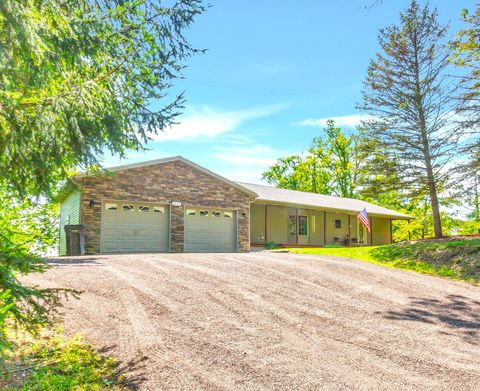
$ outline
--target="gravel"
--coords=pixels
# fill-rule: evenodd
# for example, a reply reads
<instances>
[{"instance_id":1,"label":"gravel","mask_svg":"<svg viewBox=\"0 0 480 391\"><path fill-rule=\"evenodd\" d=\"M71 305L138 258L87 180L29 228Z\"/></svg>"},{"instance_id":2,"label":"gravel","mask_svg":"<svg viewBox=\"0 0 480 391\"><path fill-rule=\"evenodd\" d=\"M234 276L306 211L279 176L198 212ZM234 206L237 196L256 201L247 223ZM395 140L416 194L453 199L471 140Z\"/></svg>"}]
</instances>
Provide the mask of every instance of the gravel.
<instances>
[{"instance_id":1,"label":"gravel","mask_svg":"<svg viewBox=\"0 0 480 391\"><path fill-rule=\"evenodd\" d=\"M247 254L163 254L109 255L51 259L53 268L43 275L32 276L27 279L42 286L69 287L83 291L81 298L68 300L62 310L61 318L68 333L82 332L98 349L118 359L134 387L144 390L460 390L480 390L480 288L462 283L345 259L331 257L258 252Z\"/></svg>"}]
</instances>

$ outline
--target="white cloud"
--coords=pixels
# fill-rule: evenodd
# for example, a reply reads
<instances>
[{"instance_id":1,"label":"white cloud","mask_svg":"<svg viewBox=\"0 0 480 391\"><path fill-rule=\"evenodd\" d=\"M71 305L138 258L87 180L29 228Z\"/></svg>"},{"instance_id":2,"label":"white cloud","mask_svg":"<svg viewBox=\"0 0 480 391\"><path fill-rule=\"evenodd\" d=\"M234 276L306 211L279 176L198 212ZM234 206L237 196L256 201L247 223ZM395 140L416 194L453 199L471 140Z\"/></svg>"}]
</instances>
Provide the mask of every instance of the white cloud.
<instances>
[{"instance_id":1,"label":"white cloud","mask_svg":"<svg viewBox=\"0 0 480 391\"><path fill-rule=\"evenodd\" d=\"M255 144L250 146L232 147L221 147L217 148L218 152L215 157L226 162L232 163L239 166L259 166L267 168L269 166L275 163L278 158L287 154L288 152L276 150L269 146L260 144Z\"/></svg>"},{"instance_id":2,"label":"white cloud","mask_svg":"<svg viewBox=\"0 0 480 391\"><path fill-rule=\"evenodd\" d=\"M260 144L246 144L241 146L225 147L218 147L217 152L214 157L224 162L224 167L221 171L221 174L233 180L254 183L266 183L262 179L262 173L268 170L268 168L276 162L278 158L292 154L289 152L275 149L268 145Z\"/></svg>"},{"instance_id":3,"label":"white cloud","mask_svg":"<svg viewBox=\"0 0 480 391\"><path fill-rule=\"evenodd\" d=\"M316 119L307 119L300 122L300 125L306 126L321 127L326 126L328 120L333 120L336 126L343 127L341 126L350 127L354 127L359 126L361 122L373 119L373 117L369 115L363 114L348 115L332 117L328 117Z\"/></svg>"},{"instance_id":4,"label":"white cloud","mask_svg":"<svg viewBox=\"0 0 480 391\"><path fill-rule=\"evenodd\" d=\"M223 170L225 171L219 170L219 174L233 181L239 182L243 182L257 184L267 184L266 181L262 180L262 174L265 170L242 170L238 169L236 170Z\"/></svg>"},{"instance_id":5,"label":"white cloud","mask_svg":"<svg viewBox=\"0 0 480 391\"><path fill-rule=\"evenodd\" d=\"M190 109L178 119L179 123L152 137L154 141L186 140L184 141L197 140L203 138L211 139L215 137L232 131L246 121L269 116L286 107L286 105L280 104L232 111L217 111L208 106L204 106L198 109L194 108Z\"/></svg>"}]
</instances>

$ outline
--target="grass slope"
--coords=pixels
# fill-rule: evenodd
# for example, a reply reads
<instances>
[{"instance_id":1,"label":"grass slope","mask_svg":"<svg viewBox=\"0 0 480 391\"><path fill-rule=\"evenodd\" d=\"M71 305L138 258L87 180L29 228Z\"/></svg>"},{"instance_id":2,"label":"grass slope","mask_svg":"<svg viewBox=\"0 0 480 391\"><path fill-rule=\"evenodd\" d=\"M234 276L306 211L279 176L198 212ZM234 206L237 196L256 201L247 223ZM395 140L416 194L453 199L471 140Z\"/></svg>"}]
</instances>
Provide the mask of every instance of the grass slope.
<instances>
[{"instance_id":1,"label":"grass slope","mask_svg":"<svg viewBox=\"0 0 480 391\"><path fill-rule=\"evenodd\" d=\"M0 389L9 390L111 390L119 391L131 389L125 385L124 386L122 376L118 373L116 361L104 356L94 350L91 345L87 344L78 336L71 338L66 338L60 330L50 331L46 330L34 337L26 333L16 333L16 347L10 357L1 359L0 372Z\"/></svg>"},{"instance_id":2,"label":"grass slope","mask_svg":"<svg viewBox=\"0 0 480 391\"><path fill-rule=\"evenodd\" d=\"M428 240L410 243L400 243L391 245L379 246L351 247L313 248L292 248L288 250L295 253L325 255L355 259L401 269L410 270L421 273L463 280L477 285L480 281L480 239L461 240L444 239L442 240Z\"/></svg>"}]
</instances>

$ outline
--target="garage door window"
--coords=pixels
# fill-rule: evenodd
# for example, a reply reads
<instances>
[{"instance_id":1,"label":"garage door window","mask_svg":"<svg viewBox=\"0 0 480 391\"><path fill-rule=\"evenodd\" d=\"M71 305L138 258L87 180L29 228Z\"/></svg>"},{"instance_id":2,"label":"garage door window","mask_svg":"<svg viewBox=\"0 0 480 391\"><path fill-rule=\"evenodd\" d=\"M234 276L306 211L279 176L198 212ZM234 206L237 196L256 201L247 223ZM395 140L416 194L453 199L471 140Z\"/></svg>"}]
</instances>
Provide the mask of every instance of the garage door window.
<instances>
[{"instance_id":1,"label":"garage door window","mask_svg":"<svg viewBox=\"0 0 480 391\"><path fill-rule=\"evenodd\" d=\"M156 213L165 213L165 208L160 206L154 206L153 208L153 212Z\"/></svg>"},{"instance_id":2,"label":"garage door window","mask_svg":"<svg viewBox=\"0 0 480 391\"><path fill-rule=\"evenodd\" d=\"M224 217L228 218L232 218L233 214L232 216L232 212L224 212Z\"/></svg>"},{"instance_id":3,"label":"garage door window","mask_svg":"<svg viewBox=\"0 0 480 391\"><path fill-rule=\"evenodd\" d=\"M200 216L208 216L209 214L209 212L205 210L200 210L199 213Z\"/></svg>"},{"instance_id":4,"label":"garage door window","mask_svg":"<svg viewBox=\"0 0 480 391\"><path fill-rule=\"evenodd\" d=\"M134 207L133 205L123 205L123 211L132 212L133 212L135 208Z\"/></svg>"},{"instance_id":5,"label":"garage door window","mask_svg":"<svg viewBox=\"0 0 480 391\"><path fill-rule=\"evenodd\" d=\"M221 212L219 211L212 211L212 217L221 217Z\"/></svg>"},{"instance_id":6,"label":"garage door window","mask_svg":"<svg viewBox=\"0 0 480 391\"><path fill-rule=\"evenodd\" d=\"M138 208L138 211L141 212L149 212L150 210L151 209L147 206L143 206L141 204Z\"/></svg>"},{"instance_id":7,"label":"garage door window","mask_svg":"<svg viewBox=\"0 0 480 391\"><path fill-rule=\"evenodd\" d=\"M193 209L187 209L186 211L186 215L190 216L194 216L196 215L196 211Z\"/></svg>"},{"instance_id":8,"label":"garage door window","mask_svg":"<svg viewBox=\"0 0 480 391\"><path fill-rule=\"evenodd\" d=\"M105 203L105 210L117 210L118 206L116 203Z\"/></svg>"}]
</instances>

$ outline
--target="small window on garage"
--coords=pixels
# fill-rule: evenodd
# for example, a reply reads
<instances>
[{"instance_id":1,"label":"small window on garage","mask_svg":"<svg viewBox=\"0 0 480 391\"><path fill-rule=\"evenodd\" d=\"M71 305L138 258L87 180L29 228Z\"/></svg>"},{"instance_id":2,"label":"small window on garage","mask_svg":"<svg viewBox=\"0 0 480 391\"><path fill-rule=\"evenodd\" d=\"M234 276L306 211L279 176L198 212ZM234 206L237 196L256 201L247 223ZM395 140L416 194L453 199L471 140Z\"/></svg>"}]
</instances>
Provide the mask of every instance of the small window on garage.
<instances>
[{"instance_id":1,"label":"small window on garage","mask_svg":"<svg viewBox=\"0 0 480 391\"><path fill-rule=\"evenodd\" d=\"M196 210L194 209L187 209L186 211L186 215L191 216L195 216L196 214Z\"/></svg>"},{"instance_id":2,"label":"small window on garage","mask_svg":"<svg viewBox=\"0 0 480 391\"><path fill-rule=\"evenodd\" d=\"M141 205L138 207L138 211L141 212L148 212L150 211L150 207L149 206L145 206Z\"/></svg>"},{"instance_id":3,"label":"small window on garage","mask_svg":"<svg viewBox=\"0 0 480 391\"><path fill-rule=\"evenodd\" d=\"M335 228L337 229L341 229L342 226L341 221L342 220L336 219L335 222Z\"/></svg>"},{"instance_id":4,"label":"small window on garage","mask_svg":"<svg viewBox=\"0 0 480 391\"><path fill-rule=\"evenodd\" d=\"M122 206L123 211L127 211L131 212L135 210L133 209L135 209L133 205L126 205L126 204Z\"/></svg>"},{"instance_id":5,"label":"small window on garage","mask_svg":"<svg viewBox=\"0 0 480 391\"><path fill-rule=\"evenodd\" d=\"M213 216L211 217L221 217L221 212L219 211L212 211L211 215Z\"/></svg>"},{"instance_id":6,"label":"small window on garage","mask_svg":"<svg viewBox=\"0 0 480 391\"><path fill-rule=\"evenodd\" d=\"M208 216L209 214L209 212L205 210L200 210L199 213L200 216Z\"/></svg>"},{"instance_id":7,"label":"small window on garage","mask_svg":"<svg viewBox=\"0 0 480 391\"><path fill-rule=\"evenodd\" d=\"M226 211L224 213L224 217L228 218L232 218L233 216L232 212Z\"/></svg>"},{"instance_id":8,"label":"small window on garage","mask_svg":"<svg viewBox=\"0 0 480 391\"><path fill-rule=\"evenodd\" d=\"M154 206L153 208L153 212L156 213L165 213L165 208L162 206Z\"/></svg>"},{"instance_id":9,"label":"small window on garage","mask_svg":"<svg viewBox=\"0 0 480 391\"><path fill-rule=\"evenodd\" d=\"M105 210L117 210L118 208L118 204L116 203L107 203L109 202L105 203Z\"/></svg>"}]
</instances>

